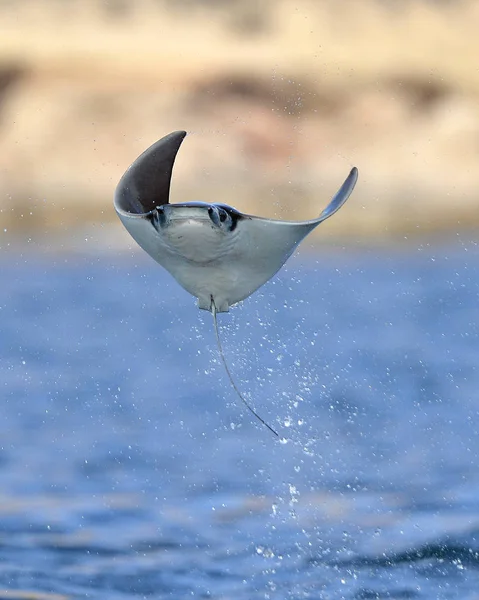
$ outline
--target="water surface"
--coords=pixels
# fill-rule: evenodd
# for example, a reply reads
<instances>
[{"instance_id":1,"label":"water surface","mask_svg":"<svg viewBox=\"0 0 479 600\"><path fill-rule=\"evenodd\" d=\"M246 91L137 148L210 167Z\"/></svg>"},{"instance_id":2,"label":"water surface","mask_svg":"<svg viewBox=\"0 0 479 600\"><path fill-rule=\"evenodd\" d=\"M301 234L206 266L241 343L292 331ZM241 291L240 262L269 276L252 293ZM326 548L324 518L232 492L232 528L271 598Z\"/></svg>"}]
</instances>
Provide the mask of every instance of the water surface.
<instances>
[{"instance_id":1,"label":"water surface","mask_svg":"<svg viewBox=\"0 0 479 600\"><path fill-rule=\"evenodd\" d=\"M82 598L124 600L137 598L286 599L479 599L478 330L479 254L474 243L408 250L323 251L313 256L302 254L257 294L219 319L225 351L239 385L257 409L288 441L280 444L239 406L218 359L210 314L197 309L192 298L145 255L64 256L5 253L0 261L0 383L2 387L0 431L0 584L2 598Z\"/></svg>"}]
</instances>

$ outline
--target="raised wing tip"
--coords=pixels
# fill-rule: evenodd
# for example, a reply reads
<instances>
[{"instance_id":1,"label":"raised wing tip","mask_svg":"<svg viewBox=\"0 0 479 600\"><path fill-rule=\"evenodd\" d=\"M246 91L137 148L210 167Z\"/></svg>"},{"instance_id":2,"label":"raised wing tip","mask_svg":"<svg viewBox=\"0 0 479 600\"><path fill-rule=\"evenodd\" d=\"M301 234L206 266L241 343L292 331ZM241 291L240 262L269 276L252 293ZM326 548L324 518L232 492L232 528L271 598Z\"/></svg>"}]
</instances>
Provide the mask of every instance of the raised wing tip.
<instances>
[{"instance_id":1,"label":"raised wing tip","mask_svg":"<svg viewBox=\"0 0 479 600\"><path fill-rule=\"evenodd\" d=\"M354 166L351 170L349 174L348 179L350 176L353 180L354 178L354 183L356 183L359 175L359 173L358 169Z\"/></svg>"},{"instance_id":2,"label":"raised wing tip","mask_svg":"<svg viewBox=\"0 0 479 600\"><path fill-rule=\"evenodd\" d=\"M184 130L178 130L173 132L162 138L158 141L165 141L169 139L179 139L182 141L187 134L188 133Z\"/></svg>"},{"instance_id":3,"label":"raised wing tip","mask_svg":"<svg viewBox=\"0 0 479 600\"><path fill-rule=\"evenodd\" d=\"M134 215L140 215L148 213L158 206L169 202L169 195L172 170L177 153L187 132L182 130L178 130L165 136L153 144L138 157L127 170L119 182L115 193L114 204L117 211Z\"/></svg>"},{"instance_id":4,"label":"raised wing tip","mask_svg":"<svg viewBox=\"0 0 479 600\"><path fill-rule=\"evenodd\" d=\"M322 212L317 222L319 223L325 220L337 212L348 199L354 189L355 186L358 179L358 168L353 167L340 188L326 208Z\"/></svg>"}]
</instances>

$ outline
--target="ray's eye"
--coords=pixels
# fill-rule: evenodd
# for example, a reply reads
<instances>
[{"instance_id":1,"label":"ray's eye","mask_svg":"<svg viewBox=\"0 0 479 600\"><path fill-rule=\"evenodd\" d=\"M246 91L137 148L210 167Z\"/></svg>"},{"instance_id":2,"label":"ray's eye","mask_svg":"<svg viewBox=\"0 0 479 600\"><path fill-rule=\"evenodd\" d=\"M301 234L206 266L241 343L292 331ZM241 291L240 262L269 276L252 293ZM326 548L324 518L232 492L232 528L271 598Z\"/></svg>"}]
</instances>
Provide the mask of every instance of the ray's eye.
<instances>
[{"instance_id":1,"label":"ray's eye","mask_svg":"<svg viewBox=\"0 0 479 600\"><path fill-rule=\"evenodd\" d=\"M227 218L227 214L224 210L220 210L219 212L220 220L221 222L225 222Z\"/></svg>"}]
</instances>

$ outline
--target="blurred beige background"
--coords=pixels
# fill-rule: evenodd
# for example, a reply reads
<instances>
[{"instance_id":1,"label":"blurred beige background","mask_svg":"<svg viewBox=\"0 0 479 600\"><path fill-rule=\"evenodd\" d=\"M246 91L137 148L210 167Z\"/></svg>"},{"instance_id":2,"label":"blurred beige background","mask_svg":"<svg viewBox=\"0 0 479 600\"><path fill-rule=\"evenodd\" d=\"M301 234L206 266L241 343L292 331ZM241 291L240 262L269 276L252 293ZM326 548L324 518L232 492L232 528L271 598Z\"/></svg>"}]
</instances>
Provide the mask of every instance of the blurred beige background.
<instances>
[{"instance_id":1,"label":"blurred beige background","mask_svg":"<svg viewBox=\"0 0 479 600\"><path fill-rule=\"evenodd\" d=\"M117 222L112 206L113 190L126 167L150 144L176 128L190 132L179 153L173 181L172 201L220 201L263 216L310 218L318 215L354 164L361 171L358 186L347 206L315 233L322 238L385 240L436 233L452 235L479 226L479 10L478 1L310 0L13 0L0 3L0 226L10 232L60 234L89 225L116 224L109 230L119 245L130 241Z\"/></svg>"}]
</instances>

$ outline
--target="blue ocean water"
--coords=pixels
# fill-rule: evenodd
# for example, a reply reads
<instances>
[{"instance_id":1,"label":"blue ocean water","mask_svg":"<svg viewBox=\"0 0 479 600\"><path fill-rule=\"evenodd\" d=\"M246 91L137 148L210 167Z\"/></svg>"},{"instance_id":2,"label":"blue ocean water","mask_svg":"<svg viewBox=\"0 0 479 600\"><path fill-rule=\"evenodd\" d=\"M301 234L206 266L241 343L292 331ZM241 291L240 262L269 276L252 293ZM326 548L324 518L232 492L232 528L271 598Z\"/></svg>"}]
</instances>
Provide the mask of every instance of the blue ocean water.
<instances>
[{"instance_id":1,"label":"blue ocean water","mask_svg":"<svg viewBox=\"0 0 479 600\"><path fill-rule=\"evenodd\" d=\"M249 417L236 399L218 357L211 317L164 271L143 254L62 255L9 252L0 257L0 598L185 599L396 599L479 599L479 388L478 355L479 250L473 242L452 245L395 249L318 251L315 255L300 254L271 282L246 302L219 317L225 353L240 388L259 412L286 439L281 443Z\"/></svg>"}]
</instances>

